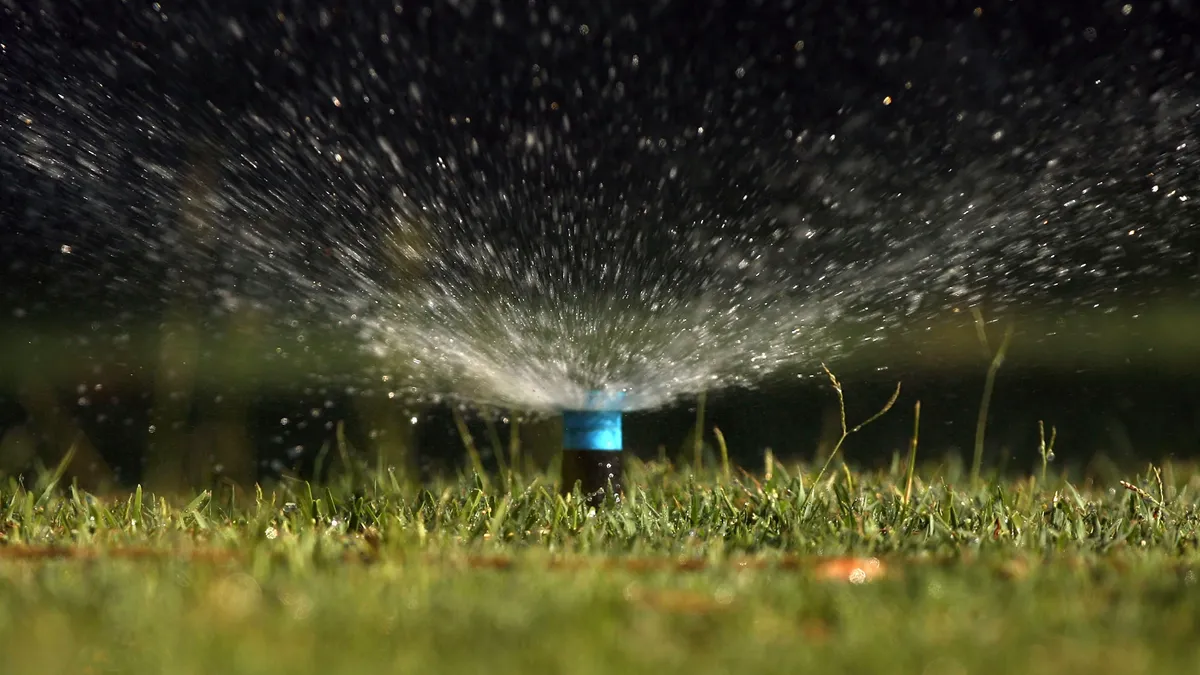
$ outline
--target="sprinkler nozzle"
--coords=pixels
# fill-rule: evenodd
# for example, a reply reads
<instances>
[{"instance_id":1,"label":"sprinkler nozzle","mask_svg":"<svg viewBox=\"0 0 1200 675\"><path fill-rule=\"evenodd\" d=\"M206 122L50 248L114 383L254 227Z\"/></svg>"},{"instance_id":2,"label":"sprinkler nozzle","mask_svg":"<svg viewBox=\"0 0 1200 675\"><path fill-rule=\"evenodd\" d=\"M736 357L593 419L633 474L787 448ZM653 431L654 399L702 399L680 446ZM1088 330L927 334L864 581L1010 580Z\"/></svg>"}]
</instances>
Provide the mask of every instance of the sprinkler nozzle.
<instances>
[{"instance_id":1,"label":"sprinkler nozzle","mask_svg":"<svg viewBox=\"0 0 1200 675\"><path fill-rule=\"evenodd\" d=\"M619 407L625 392L592 391L588 394L585 410L563 410L562 493L572 493L577 482L589 504L596 505L601 504L610 488L614 499L618 499L622 488L622 413Z\"/></svg>"}]
</instances>

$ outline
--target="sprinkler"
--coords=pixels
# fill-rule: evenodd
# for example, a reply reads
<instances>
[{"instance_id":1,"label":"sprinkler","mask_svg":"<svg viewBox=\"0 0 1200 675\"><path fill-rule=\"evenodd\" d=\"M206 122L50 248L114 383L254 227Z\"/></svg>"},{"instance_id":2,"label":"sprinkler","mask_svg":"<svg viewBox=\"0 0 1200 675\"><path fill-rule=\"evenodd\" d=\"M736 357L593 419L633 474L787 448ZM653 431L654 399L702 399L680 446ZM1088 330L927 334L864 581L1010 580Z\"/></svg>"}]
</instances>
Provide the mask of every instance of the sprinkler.
<instances>
[{"instance_id":1,"label":"sprinkler","mask_svg":"<svg viewBox=\"0 0 1200 675\"><path fill-rule=\"evenodd\" d=\"M614 498L619 500L622 489L622 413L619 406L625 392L591 391L583 410L563 410L562 493L567 494L572 492L577 481L588 503L594 506L603 502L610 487Z\"/></svg>"}]
</instances>

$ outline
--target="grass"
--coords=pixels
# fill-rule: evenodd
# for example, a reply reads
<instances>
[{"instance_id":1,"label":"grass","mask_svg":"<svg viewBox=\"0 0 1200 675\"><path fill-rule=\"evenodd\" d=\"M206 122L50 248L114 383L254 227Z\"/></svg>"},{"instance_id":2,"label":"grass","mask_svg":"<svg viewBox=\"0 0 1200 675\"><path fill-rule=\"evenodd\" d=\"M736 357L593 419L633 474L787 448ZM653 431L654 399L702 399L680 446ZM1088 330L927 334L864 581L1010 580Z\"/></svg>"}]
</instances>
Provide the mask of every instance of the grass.
<instances>
[{"instance_id":1,"label":"grass","mask_svg":"<svg viewBox=\"0 0 1200 675\"><path fill-rule=\"evenodd\" d=\"M552 475L523 471L520 440L514 432L498 477L485 474L476 443L458 410L454 418L470 460L469 474L424 486L352 457L339 426L337 447L345 469L323 485L289 479L247 495L230 488L170 499L137 489L127 495L91 495L66 482L79 442L33 486L0 478L0 648L7 673L146 673L581 672L677 672L1148 673L1193 672L1200 653L1200 499L1200 467L1155 467L1108 486L1049 473L1057 432L1039 425L1040 473L1021 479L982 476L978 447L969 472L957 464L918 467L920 403L915 403L909 451L886 471L854 470L845 462L845 441L894 407L901 389L863 422L847 421L841 383L826 369L840 408L840 436L818 465L784 465L768 450L760 474L731 467L723 433L713 427L719 466L703 467L704 409L700 404L683 467L628 458L625 499L591 508L576 494L561 496ZM493 426L486 429L493 454L503 458L503 443ZM1002 361L1003 344L992 360L989 382ZM986 424L987 389L979 418Z\"/></svg>"},{"instance_id":2,"label":"grass","mask_svg":"<svg viewBox=\"0 0 1200 675\"><path fill-rule=\"evenodd\" d=\"M633 462L625 503L593 510L559 496L544 475L490 481L493 490L473 475L425 489L407 488L390 476L325 487L290 481L254 495L204 492L185 502L142 493L102 498L52 484L26 488L11 480L0 491L0 645L8 673L81 673L644 672L1066 672L1160 673L1195 669L1200 611L1197 492L1200 472L1154 469L1113 486L1074 487L1058 478L973 484L969 476L923 467L908 488L907 461L891 472L833 472L815 484L816 471L773 463L771 476L683 475L662 464Z\"/></svg>"}]
</instances>

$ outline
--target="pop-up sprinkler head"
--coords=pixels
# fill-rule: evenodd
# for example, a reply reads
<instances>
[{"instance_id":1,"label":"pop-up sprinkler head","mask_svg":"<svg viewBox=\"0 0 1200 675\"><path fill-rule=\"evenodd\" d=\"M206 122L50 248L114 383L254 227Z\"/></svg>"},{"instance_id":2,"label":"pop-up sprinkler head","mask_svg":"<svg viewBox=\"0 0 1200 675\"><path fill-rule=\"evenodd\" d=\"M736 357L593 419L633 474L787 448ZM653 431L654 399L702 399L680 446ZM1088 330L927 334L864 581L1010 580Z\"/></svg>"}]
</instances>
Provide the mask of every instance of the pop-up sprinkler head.
<instances>
[{"instance_id":1,"label":"pop-up sprinkler head","mask_svg":"<svg viewBox=\"0 0 1200 675\"><path fill-rule=\"evenodd\" d=\"M602 503L609 490L615 499L619 499L622 488L622 414L620 407L625 392L594 391L589 393L584 409L563 411L562 490L564 494L572 492L577 482L589 504L596 505Z\"/></svg>"}]
</instances>

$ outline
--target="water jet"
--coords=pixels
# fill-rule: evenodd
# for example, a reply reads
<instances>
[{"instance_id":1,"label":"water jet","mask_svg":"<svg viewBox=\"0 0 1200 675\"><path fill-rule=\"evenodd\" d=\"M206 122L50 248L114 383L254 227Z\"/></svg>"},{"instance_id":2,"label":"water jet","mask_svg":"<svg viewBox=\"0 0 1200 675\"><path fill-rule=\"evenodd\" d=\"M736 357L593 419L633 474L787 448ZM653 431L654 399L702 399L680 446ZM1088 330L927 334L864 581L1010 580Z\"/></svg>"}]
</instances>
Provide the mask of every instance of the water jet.
<instances>
[{"instance_id":1,"label":"water jet","mask_svg":"<svg viewBox=\"0 0 1200 675\"><path fill-rule=\"evenodd\" d=\"M194 400L191 374L224 388L283 386L304 400L270 429L270 444L285 452L306 424L334 435L341 398L381 394L402 421L416 408L448 398L492 409L564 415L564 481L591 492L620 477L620 411L649 410L708 392L806 375L900 334L919 335L921 360L938 353L929 326L953 324L974 306L998 315L1047 309L1057 317L1110 307L1113 293L1196 277L1195 185L1200 184L1195 87L1165 59L1151 67L1134 48L1075 70L1044 63L1042 47L1017 47L994 25L1005 56L971 48L971 64L988 63L984 78L962 72L963 33L899 16L867 22L870 31L829 41L810 34L780 5L778 20L746 15L757 37L730 40L726 8L697 12L690 3L587 3L586 10L473 11L443 2L412 11L330 10L302 0L269 17L247 3L209 3L172 13L135 7L93 14L78 0L55 0L60 12L15 11L5 59L19 74L0 82L0 207L8 282L0 290L0 319L37 338L40 350L88 350L63 385L80 389L75 415L95 420L138 419L95 386L96 373L161 372L166 410ZM600 384L629 393L618 406L588 405L585 393ZM844 44L872 45L860 66L847 70ZM61 340L32 325L55 326L61 313L73 326ZM163 428L143 432L166 454L176 453ZM684 25L692 43L716 42L722 50L679 50ZM900 370L910 357L892 350L881 365ZM893 90L909 71L918 87ZM46 367L66 372L56 351Z\"/></svg>"}]
</instances>

